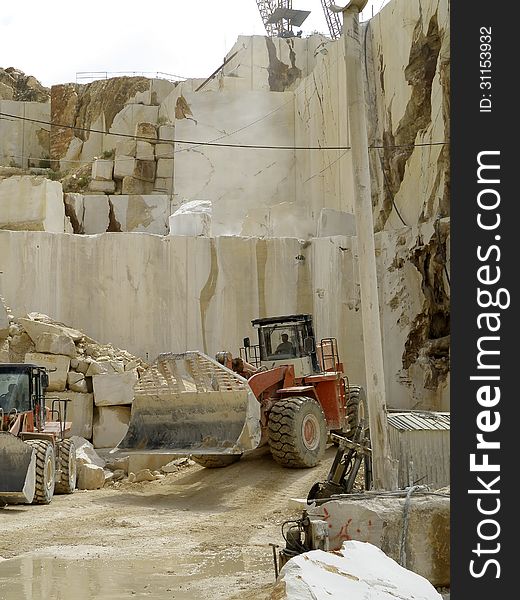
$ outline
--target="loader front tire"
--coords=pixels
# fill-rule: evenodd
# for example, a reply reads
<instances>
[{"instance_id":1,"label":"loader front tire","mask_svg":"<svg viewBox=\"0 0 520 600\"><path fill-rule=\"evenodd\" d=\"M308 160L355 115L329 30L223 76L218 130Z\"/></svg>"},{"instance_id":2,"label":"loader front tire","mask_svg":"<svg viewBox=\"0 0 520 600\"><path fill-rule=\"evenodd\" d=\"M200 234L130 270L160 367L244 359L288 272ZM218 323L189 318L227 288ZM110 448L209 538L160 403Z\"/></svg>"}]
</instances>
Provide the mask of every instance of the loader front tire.
<instances>
[{"instance_id":1,"label":"loader front tire","mask_svg":"<svg viewBox=\"0 0 520 600\"><path fill-rule=\"evenodd\" d=\"M320 461L325 451L327 440L327 433L326 420L322 408L316 400L306 397L291 397L279 400L272 408L269 415L268 430L268 440L272 456L276 462L285 467L294 468L308 468L316 466Z\"/></svg>"},{"instance_id":2,"label":"loader front tire","mask_svg":"<svg viewBox=\"0 0 520 600\"><path fill-rule=\"evenodd\" d=\"M69 439L64 439L59 446L59 467L61 471L60 479L56 484L55 493L60 494L69 494L73 493L76 487L77 472L76 461L76 450L74 442Z\"/></svg>"},{"instance_id":3,"label":"loader front tire","mask_svg":"<svg viewBox=\"0 0 520 600\"><path fill-rule=\"evenodd\" d=\"M36 450L35 479L35 495L32 504L49 504L54 494L55 484L55 455L54 448L51 443L43 440L27 440L26 443Z\"/></svg>"},{"instance_id":4,"label":"loader front tire","mask_svg":"<svg viewBox=\"0 0 520 600\"><path fill-rule=\"evenodd\" d=\"M242 454L227 454L225 455L192 455L192 459L198 464L206 468L221 468L226 467L240 460Z\"/></svg>"}]
</instances>

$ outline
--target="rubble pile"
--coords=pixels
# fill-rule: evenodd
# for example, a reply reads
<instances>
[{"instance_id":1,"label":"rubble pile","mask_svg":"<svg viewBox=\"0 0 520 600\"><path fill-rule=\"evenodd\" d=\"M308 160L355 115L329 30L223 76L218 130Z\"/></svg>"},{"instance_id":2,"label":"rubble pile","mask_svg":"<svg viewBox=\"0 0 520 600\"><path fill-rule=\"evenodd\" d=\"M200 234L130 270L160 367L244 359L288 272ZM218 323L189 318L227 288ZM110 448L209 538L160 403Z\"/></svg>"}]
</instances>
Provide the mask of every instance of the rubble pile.
<instances>
[{"instance_id":1,"label":"rubble pile","mask_svg":"<svg viewBox=\"0 0 520 600\"><path fill-rule=\"evenodd\" d=\"M187 457L182 457L174 460L157 470L146 468L139 469L134 472L130 470L130 461L129 456L116 455L113 457L109 455L107 461L104 465L105 481L105 485L113 485L116 487L126 483L135 484L160 480L164 479L167 475L181 471L196 464L194 461Z\"/></svg>"},{"instance_id":2,"label":"rubble pile","mask_svg":"<svg viewBox=\"0 0 520 600\"><path fill-rule=\"evenodd\" d=\"M50 100L50 89L45 87L33 76L27 75L22 71L13 67L3 68L0 67L0 100L4 100L30 102L37 102L48 103Z\"/></svg>"},{"instance_id":3,"label":"rubble pile","mask_svg":"<svg viewBox=\"0 0 520 600\"><path fill-rule=\"evenodd\" d=\"M83 437L77 436L72 436L76 449L77 484L77 488L81 490L88 490L99 489L105 486L113 486L118 487L120 483L137 483L153 481L164 479L165 475L159 471L153 471L149 469L142 469L135 473L129 471L129 457L117 455L113 457L108 454L105 459L97 453L93 445Z\"/></svg>"},{"instance_id":4,"label":"rubble pile","mask_svg":"<svg viewBox=\"0 0 520 600\"><path fill-rule=\"evenodd\" d=\"M79 436L92 442L94 448L115 447L126 433L133 399L133 386L148 366L142 359L109 344L100 344L80 331L53 320L45 314L31 313L22 318L15 319L12 314L7 313L8 323L0 324L6 338L0 349L0 362L32 363L49 369L49 385L46 396L48 408L63 408L63 404L54 401L68 398L66 420L72 422L71 434Z\"/></svg>"}]
</instances>

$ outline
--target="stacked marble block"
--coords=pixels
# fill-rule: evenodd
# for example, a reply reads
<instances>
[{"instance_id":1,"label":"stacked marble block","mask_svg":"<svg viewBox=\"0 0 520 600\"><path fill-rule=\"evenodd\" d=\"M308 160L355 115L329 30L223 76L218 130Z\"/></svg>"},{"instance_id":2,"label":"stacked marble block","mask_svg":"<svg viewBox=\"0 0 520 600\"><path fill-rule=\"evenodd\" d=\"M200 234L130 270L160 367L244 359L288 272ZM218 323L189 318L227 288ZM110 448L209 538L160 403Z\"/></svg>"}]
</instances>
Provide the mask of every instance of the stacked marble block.
<instances>
[{"instance_id":1,"label":"stacked marble block","mask_svg":"<svg viewBox=\"0 0 520 600\"><path fill-rule=\"evenodd\" d=\"M172 194L174 146L174 128L171 124L158 126L149 122L141 122L136 125L135 132L135 137L120 138L116 143L114 159L97 159L93 161L90 191L110 194L119 193L125 195Z\"/></svg>"},{"instance_id":2,"label":"stacked marble block","mask_svg":"<svg viewBox=\"0 0 520 600\"><path fill-rule=\"evenodd\" d=\"M114 150L115 154L114 159L95 159L92 165L92 177L89 187L90 195L66 194L65 203L78 222L74 229L76 233L95 234L110 231L141 231L163 235L168 234L168 219L170 215L170 199L173 189L174 126L170 125L159 125L149 122L139 122L135 129L135 137L119 138Z\"/></svg>"}]
</instances>

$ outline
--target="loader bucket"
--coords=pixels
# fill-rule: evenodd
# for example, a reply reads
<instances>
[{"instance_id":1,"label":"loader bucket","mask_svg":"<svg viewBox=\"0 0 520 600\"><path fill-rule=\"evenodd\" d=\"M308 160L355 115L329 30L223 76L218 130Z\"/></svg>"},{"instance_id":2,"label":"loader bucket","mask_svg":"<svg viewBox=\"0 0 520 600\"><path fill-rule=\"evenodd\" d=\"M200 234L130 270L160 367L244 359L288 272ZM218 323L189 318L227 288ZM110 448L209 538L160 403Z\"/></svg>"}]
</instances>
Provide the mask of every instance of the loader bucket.
<instances>
[{"instance_id":1,"label":"loader bucket","mask_svg":"<svg viewBox=\"0 0 520 600\"><path fill-rule=\"evenodd\" d=\"M194 351L180 354L161 354L154 365L148 369L136 385L128 432L117 448L123 450L160 450L182 455L240 454L259 445L261 435L260 424L260 405L248 385L248 381L202 353Z\"/></svg>"},{"instance_id":2,"label":"loader bucket","mask_svg":"<svg viewBox=\"0 0 520 600\"><path fill-rule=\"evenodd\" d=\"M36 456L33 448L17 437L8 432L0 432L0 501L7 503L32 503L35 492Z\"/></svg>"}]
</instances>

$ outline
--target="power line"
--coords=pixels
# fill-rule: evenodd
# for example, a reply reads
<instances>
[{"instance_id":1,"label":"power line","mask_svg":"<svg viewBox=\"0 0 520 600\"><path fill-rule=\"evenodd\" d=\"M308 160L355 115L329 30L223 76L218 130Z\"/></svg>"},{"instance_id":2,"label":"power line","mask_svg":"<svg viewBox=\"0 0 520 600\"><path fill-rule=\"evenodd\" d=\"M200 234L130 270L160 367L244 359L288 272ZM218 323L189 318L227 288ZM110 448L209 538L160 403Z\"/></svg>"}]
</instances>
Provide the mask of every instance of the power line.
<instances>
[{"instance_id":1,"label":"power line","mask_svg":"<svg viewBox=\"0 0 520 600\"><path fill-rule=\"evenodd\" d=\"M352 146L279 146L252 144L228 144L216 142L205 142L190 140L184 140L176 139L172 140L157 138L154 143L181 144L190 144L196 146L208 146L249 149L297 150L350 150ZM70 129L92 133L98 133L103 135L129 138L142 141L150 141L150 138L128 134L86 128L29 118L0 112L0 118L13 119L46 125L60 129ZM387 146L370 145L368 149L386 148L413 147L446 145L450 142L442 142L420 143L415 143Z\"/></svg>"}]
</instances>

